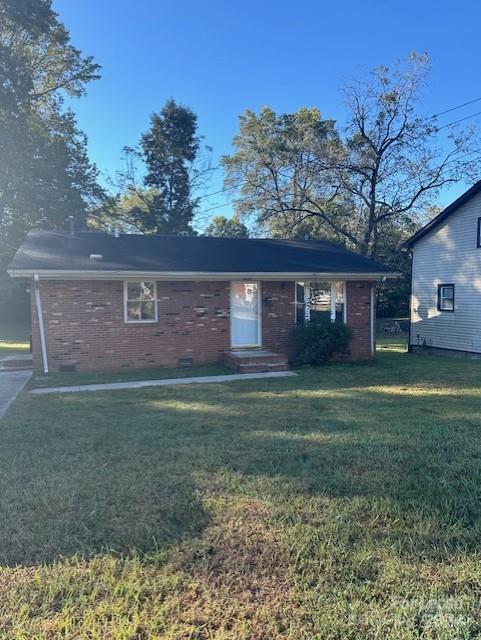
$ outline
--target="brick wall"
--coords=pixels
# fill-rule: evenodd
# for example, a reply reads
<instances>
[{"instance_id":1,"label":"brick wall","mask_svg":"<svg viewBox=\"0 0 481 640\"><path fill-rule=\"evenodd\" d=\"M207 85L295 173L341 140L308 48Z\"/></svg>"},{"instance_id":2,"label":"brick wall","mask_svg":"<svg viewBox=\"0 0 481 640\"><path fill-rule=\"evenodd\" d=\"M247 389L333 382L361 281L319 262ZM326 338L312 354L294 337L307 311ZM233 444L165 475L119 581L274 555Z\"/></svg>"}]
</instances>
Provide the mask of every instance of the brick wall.
<instances>
[{"instance_id":1,"label":"brick wall","mask_svg":"<svg viewBox=\"0 0 481 640\"><path fill-rule=\"evenodd\" d=\"M262 306L262 324L263 346L275 352L287 352L289 334L294 326L295 318L295 310L294 306L295 296L295 283L291 281L284 282L266 281L261 284Z\"/></svg>"},{"instance_id":2,"label":"brick wall","mask_svg":"<svg viewBox=\"0 0 481 640\"><path fill-rule=\"evenodd\" d=\"M134 369L162 366L176 366L180 358L191 358L194 363L212 363L220 360L224 351L230 349L229 282L157 282L158 318L157 323L129 324L124 322L123 281L66 281L40 280L49 367L51 371L58 371L61 365L75 364L78 371L112 370L130 368ZM294 325L294 282L264 281L261 285L263 346L276 351L286 351L289 333ZM354 359L370 358L370 283L349 282L347 287L348 323L354 330L351 352ZM32 333L34 369L42 371L42 364L37 317L32 295Z\"/></svg>"},{"instance_id":3,"label":"brick wall","mask_svg":"<svg viewBox=\"0 0 481 640\"><path fill-rule=\"evenodd\" d=\"M40 286L43 308L49 367L51 371L57 371L61 365L75 363L79 371L175 366L180 358L192 358L194 363L216 362L230 345L229 314L229 282L157 282L158 310L158 323L124 323L123 294L123 281L41 281ZM33 341L34 367L38 370L42 368L37 317L33 312Z\"/></svg>"},{"instance_id":4,"label":"brick wall","mask_svg":"<svg viewBox=\"0 0 481 640\"><path fill-rule=\"evenodd\" d=\"M347 286L347 324L353 329L353 336L350 347L351 359L357 360L372 359L374 355L371 350L371 288L376 284L372 282L354 281L348 281Z\"/></svg>"}]
</instances>

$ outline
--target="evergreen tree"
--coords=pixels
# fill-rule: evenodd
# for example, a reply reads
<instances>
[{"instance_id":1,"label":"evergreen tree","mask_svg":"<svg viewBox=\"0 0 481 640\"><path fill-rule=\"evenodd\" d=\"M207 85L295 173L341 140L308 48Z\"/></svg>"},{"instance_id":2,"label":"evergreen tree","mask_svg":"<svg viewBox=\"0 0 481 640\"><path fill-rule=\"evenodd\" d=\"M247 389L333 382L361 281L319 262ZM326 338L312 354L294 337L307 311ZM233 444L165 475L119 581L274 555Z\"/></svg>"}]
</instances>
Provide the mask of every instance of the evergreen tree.
<instances>
[{"instance_id":1,"label":"evergreen tree","mask_svg":"<svg viewBox=\"0 0 481 640\"><path fill-rule=\"evenodd\" d=\"M197 135L197 117L192 110L170 99L158 114L152 114L150 129L142 135L140 146L140 155L145 163L147 170L143 184L149 189L152 196L148 202L147 211L140 208L133 212L135 224L148 233L188 234L193 232L191 224L195 213L196 202L191 193L191 170L198 154L200 141Z\"/></svg>"}]
</instances>

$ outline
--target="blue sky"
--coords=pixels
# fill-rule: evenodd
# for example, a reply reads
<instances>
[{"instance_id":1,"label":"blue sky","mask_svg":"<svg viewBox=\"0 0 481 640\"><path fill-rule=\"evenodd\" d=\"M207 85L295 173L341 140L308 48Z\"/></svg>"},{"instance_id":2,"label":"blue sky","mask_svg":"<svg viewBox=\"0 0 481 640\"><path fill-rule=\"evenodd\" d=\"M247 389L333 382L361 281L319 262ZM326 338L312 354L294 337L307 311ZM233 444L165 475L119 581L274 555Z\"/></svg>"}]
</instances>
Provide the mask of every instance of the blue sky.
<instances>
[{"instance_id":1,"label":"blue sky","mask_svg":"<svg viewBox=\"0 0 481 640\"><path fill-rule=\"evenodd\" d=\"M238 115L248 108L257 111L266 104L281 112L289 112L304 106L318 106L324 117L336 119L341 125L345 114L340 88L344 82L380 63L388 64L412 51L428 52L432 59L432 76L421 107L429 115L481 96L480 68L481 42L479 31L481 4L473 0L417 0L390 1L320 0L249 0L241 2L213 1L105 0L53 0L55 8L71 33L73 43L102 65L102 79L88 86L88 95L73 104L80 126L88 134L90 156L104 174L113 174L120 166L121 149L125 145L134 146L148 126L149 113L160 109L169 97L190 106L199 116L199 132L214 149L214 163L231 149L231 141L238 129ZM446 122L481 110L481 102L445 115ZM460 186L442 194L441 204L446 204L464 188ZM213 192L222 187L222 173L216 172L208 189ZM204 209L224 202L223 194L202 201ZM233 208L227 204L214 213L230 215Z\"/></svg>"}]
</instances>

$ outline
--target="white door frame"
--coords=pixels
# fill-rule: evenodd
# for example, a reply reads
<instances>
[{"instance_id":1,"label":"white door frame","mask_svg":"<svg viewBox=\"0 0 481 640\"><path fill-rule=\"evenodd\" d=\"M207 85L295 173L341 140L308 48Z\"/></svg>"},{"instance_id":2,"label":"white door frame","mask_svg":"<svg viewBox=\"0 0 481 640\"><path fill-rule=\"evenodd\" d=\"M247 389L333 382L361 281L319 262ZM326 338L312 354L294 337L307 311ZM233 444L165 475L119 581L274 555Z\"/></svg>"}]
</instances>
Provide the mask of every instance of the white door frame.
<instances>
[{"instance_id":1,"label":"white door frame","mask_svg":"<svg viewBox=\"0 0 481 640\"><path fill-rule=\"evenodd\" d=\"M261 282L254 280L236 280L230 282L230 296L229 300L230 308L230 343L232 349L257 348L262 347L262 305ZM233 326L234 318L232 312L233 304L232 306L233 294L233 284L249 284L247 283L257 284L257 289L258 303L257 307L258 311L258 330L259 342L255 344L233 345Z\"/></svg>"}]
</instances>

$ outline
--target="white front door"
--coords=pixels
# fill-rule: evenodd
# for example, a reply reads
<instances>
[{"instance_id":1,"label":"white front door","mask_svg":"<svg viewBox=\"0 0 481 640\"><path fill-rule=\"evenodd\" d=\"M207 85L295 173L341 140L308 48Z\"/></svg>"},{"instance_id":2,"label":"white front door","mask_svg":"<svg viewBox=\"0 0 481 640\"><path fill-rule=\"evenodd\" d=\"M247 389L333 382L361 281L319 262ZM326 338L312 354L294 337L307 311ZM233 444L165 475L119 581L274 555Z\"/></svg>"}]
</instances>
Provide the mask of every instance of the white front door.
<instances>
[{"instance_id":1,"label":"white front door","mask_svg":"<svg viewBox=\"0 0 481 640\"><path fill-rule=\"evenodd\" d=\"M261 332L261 310L260 283L256 282L231 282L230 308L231 326L231 347L257 347L262 345Z\"/></svg>"}]
</instances>

